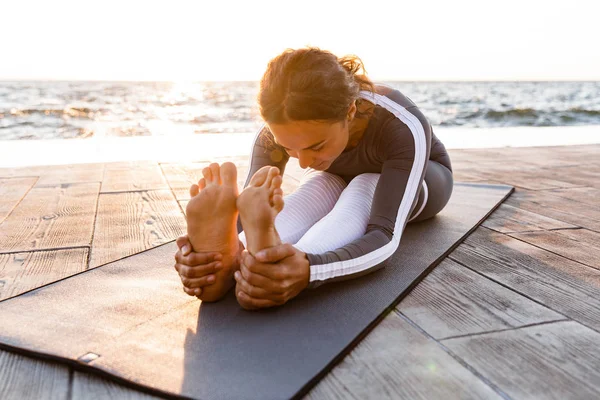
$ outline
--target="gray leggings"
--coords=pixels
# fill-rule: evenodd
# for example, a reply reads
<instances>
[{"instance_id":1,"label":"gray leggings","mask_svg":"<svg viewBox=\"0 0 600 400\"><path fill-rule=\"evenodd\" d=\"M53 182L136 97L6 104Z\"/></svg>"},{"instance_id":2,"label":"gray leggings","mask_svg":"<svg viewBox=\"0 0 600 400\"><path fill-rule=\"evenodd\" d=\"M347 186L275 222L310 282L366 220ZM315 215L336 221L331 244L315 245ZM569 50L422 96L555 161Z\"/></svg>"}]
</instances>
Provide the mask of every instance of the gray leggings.
<instances>
[{"instance_id":1,"label":"gray leggings","mask_svg":"<svg viewBox=\"0 0 600 400\"><path fill-rule=\"evenodd\" d=\"M428 160L427 167L424 179L426 189L422 188L419 194L419 198L417 204L414 208L408 223L426 220L434 216L442 210L448 202L451 196L453 187L453 176L451 171L443 165L433 160ZM415 217L413 216L422 208L421 212ZM425 200L426 204L422 207Z\"/></svg>"}]
</instances>

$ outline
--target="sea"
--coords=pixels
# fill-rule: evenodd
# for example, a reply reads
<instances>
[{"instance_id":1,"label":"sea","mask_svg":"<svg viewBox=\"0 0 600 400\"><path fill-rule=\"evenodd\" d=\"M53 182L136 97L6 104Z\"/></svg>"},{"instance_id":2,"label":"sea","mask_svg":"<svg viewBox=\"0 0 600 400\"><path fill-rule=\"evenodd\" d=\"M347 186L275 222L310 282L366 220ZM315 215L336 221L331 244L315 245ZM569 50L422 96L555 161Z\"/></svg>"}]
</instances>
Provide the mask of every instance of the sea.
<instances>
[{"instance_id":1,"label":"sea","mask_svg":"<svg viewBox=\"0 0 600 400\"><path fill-rule=\"evenodd\" d=\"M262 125L256 101L259 88L259 82L122 82L84 81L0 81L0 141L23 140L104 138L150 136L170 136L254 132ZM433 125L447 128L550 127L584 125L600 125L600 82L418 82L380 81L379 83L398 89L414 101Z\"/></svg>"}]
</instances>

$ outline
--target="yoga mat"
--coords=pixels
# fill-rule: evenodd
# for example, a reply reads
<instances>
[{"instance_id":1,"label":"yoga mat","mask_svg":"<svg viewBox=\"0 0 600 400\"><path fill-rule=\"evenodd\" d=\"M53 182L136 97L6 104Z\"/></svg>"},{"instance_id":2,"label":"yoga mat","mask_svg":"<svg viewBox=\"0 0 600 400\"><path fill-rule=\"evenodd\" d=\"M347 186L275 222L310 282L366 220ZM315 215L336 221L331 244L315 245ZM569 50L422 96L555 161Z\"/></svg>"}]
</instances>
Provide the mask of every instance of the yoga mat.
<instances>
[{"instance_id":1,"label":"yoga mat","mask_svg":"<svg viewBox=\"0 0 600 400\"><path fill-rule=\"evenodd\" d=\"M306 290L283 306L259 311L245 311L237 304L233 290L218 303L204 303L183 293L180 279L173 267L174 242L147 251L82 273L0 302L0 348L38 357L53 359L71 364L77 368L100 374L140 390L164 396L206 399L284 399L302 396L356 345L400 300L421 279L454 248L512 192L512 186L456 183L451 200L442 212L430 220L407 225L398 250L380 270L353 280L328 284L312 290Z\"/></svg>"}]
</instances>

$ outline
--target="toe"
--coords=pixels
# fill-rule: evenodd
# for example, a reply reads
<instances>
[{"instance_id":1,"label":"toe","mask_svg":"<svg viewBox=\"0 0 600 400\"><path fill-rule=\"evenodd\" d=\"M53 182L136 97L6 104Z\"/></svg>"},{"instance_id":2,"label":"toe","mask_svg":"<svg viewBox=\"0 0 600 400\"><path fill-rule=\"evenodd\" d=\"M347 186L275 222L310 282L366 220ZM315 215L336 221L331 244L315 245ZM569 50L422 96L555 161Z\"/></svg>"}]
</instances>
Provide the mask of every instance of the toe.
<instances>
[{"instance_id":1,"label":"toe","mask_svg":"<svg viewBox=\"0 0 600 400\"><path fill-rule=\"evenodd\" d=\"M209 166L209 167L211 171L214 183L221 184L222 184L220 174L220 167L218 163L211 163Z\"/></svg>"},{"instance_id":2,"label":"toe","mask_svg":"<svg viewBox=\"0 0 600 400\"><path fill-rule=\"evenodd\" d=\"M283 209L284 205L284 201L282 196L278 194L277 194L273 196L273 200L272 202L273 204L273 208L279 213Z\"/></svg>"},{"instance_id":3,"label":"toe","mask_svg":"<svg viewBox=\"0 0 600 400\"><path fill-rule=\"evenodd\" d=\"M198 183L199 190L201 190L205 188L206 186L206 182L205 178L201 178Z\"/></svg>"},{"instance_id":4,"label":"toe","mask_svg":"<svg viewBox=\"0 0 600 400\"><path fill-rule=\"evenodd\" d=\"M190 197L195 197L199 192L199 186L195 184L192 184L189 191L190 195Z\"/></svg>"},{"instance_id":5,"label":"toe","mask_svg":"<svg viewBox=\"0 0 600 400\"><path fill-rule=\"evenodd\" d=\"M259 186L263 185L267 178L268 172L269 171L271 167L269 166L264 166L255 173L252 177L250 181L249 185L254 186Z\"/></svg>"},{"instance_id":6,"label":"toe","mask_svg":"<svg viewBox=\"0 0 600 400\"><path fill-rule=\"evenodd\" d=\"M272 179L270 187L270 191L273 192L277 189L281 188L282 180L282 179L281 175L277 175Z\"/></svg>"},{"instance_id":7,"label":"toe","mask_svg":"<svg viewBox=\"0 0 600 400\"><path fill-rule=\"evenodd\" d=\"M223 185L234 187L237 187L237 169L234 163L226 162L221 165L220 170L220 175Z\"/></svg>"},{"instance_id":8,"label":"toe","mask_svg":"<svg viewBox=\"0 0 600 400\"><path fill-rule=\"evenodd\" d=\"M267 177L263 185L269 188L272 188L272 183L275 177L279 176L279 169L276 167L271 167L268 171Z\"/></svg>"},{"instance_id":9,"label":"toe","mask_svg":"<svg viewBox=\"0 0 600 400\"><path fill-rule=\"evenodd\" d=\"M212 184L213 182L213 177L211 169L208 167L207 167L202 170L202 171L205 181L206 184Z\"/></svg>"}]
</instances>

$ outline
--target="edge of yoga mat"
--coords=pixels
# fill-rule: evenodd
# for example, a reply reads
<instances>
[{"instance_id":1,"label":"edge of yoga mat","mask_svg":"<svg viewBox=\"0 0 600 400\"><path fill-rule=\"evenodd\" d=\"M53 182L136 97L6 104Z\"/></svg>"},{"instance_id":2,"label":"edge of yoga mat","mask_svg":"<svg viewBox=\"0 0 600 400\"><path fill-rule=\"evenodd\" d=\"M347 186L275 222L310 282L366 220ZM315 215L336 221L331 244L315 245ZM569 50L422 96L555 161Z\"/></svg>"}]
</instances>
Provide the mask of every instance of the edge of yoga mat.
<instances>
[{"instance_id":1,"label":"edge of yoga mat","mask_svg":"<svg viewBox=\"0 0 600 400\"><path fill-rule=\"evenodd\" d=\"M467 186L487 188L507 191L503 197L498 199L492 208L447 249L424 269L416 278L412 280L383 312L377 312L377 316L327 364L320 370L294 394L293 399L304 395L344 357L388 314L389 309L394 307L416 285L438 264L452 251L496 209L514 190L513 186L463 183L455 183L455 186ZM68 358L38 351L30 350L24 347L15 346L0 342L0 348L2 348L38 358L53 360L68 364L77 369L91 372L121 383L127 386L146 393L175 398L191 398L182 394L176 394L142 384L107 371L100 366L87 365L79 362L73 358ZM171 242L157 247L168 246ZM91 272L100 267L83 272ZM58 284L59 280L48 285ZM146 253L157 248L141 252ZM314 290L322 290L320 287Z\"/></svg>"},{"instance_id":2,"label":"edge of yoga mat","mask_svg":"<svg viewBox=\"0 0 600 400\"><path fill-rule=\"evenodd\" d=\"M480 226L482 222L488 218L514 191L514 186L497 184L482 184L466 182L455 182L454 186L467 186L498 189L509 189L505 196L494 205L479 221L433 262L406 287L387 308L384 312L381 313L353 340L328 364L312 379L296 393L293 399L298 399L305 395L322 379L345 357L359 344L392 310L388 310L396 307L401 301L405 297L439 264L455 249L476 229Z\"/></svg>"}]
</instances>

